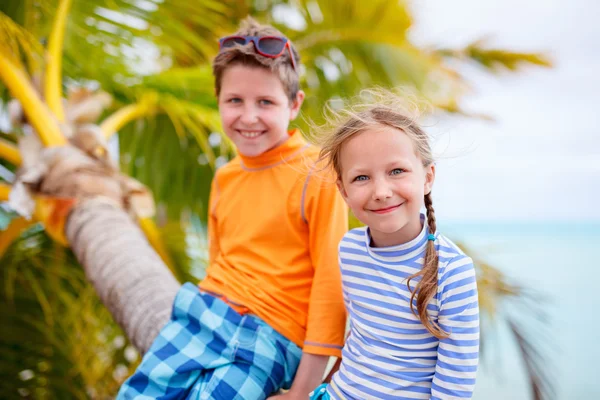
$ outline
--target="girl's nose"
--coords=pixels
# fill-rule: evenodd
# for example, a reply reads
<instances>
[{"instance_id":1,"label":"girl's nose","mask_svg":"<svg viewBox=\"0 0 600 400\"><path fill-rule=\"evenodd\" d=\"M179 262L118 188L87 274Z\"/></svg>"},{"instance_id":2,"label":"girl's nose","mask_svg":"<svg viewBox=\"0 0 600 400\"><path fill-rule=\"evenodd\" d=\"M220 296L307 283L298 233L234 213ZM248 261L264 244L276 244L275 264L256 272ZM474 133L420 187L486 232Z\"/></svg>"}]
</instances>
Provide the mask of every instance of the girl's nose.
<instances>
[{"instance_id":1,"label":"girl's nose","mask_svg":"<svg viewBox=\"0 0 600 400\"><path fill-rule=\"evenodd\" d=\"M381 180L376 180L375 183L373 193L373 199L376 200L384 200L389 198L392 196L392 192L390 186L384 181L386 180L379 179Z\"/></svg>"}]
</instances>

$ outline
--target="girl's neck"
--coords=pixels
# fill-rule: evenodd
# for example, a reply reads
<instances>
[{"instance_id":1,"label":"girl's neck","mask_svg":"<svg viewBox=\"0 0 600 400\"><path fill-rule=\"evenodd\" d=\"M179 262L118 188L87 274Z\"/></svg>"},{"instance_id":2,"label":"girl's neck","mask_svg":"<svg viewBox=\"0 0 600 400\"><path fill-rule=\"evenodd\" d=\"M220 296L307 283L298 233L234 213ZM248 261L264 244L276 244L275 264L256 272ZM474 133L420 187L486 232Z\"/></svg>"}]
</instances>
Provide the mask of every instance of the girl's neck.
<instances>
[{"instance_id":1,"label":"girl's neck","mask_svg":"<svg viewBox=\"0 0 600 400\"><path fill-rule=\"evenodd\" d=\"M377 231L369 227L369 230L371 238L370 242L372 247L388 247L400 245L410 242L420 235L423 229L424 222L425 222L423 218L418 218L413 222L409 223L399 230L394 232L389 233Z\"/></svg>"}]
</instances>

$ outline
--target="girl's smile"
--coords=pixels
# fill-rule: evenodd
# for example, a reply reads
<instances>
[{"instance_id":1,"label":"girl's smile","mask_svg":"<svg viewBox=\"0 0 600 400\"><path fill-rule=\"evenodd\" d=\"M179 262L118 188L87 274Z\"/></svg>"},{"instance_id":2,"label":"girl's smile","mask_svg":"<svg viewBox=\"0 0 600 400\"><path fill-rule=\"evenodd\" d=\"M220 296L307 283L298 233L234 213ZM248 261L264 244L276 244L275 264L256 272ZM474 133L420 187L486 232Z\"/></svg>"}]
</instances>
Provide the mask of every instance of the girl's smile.
<instances>
[{"instance_id":1,"label":"girl's smile","mask_svg":"<svg viewBox=\"0 0 600 400\"><path fill-rule=\"evenodd\" d=\"M379 214L386 214L394 211L400 207L403 203L384 208L369 210L370 211Z\"/></svg>"}]
</instances>

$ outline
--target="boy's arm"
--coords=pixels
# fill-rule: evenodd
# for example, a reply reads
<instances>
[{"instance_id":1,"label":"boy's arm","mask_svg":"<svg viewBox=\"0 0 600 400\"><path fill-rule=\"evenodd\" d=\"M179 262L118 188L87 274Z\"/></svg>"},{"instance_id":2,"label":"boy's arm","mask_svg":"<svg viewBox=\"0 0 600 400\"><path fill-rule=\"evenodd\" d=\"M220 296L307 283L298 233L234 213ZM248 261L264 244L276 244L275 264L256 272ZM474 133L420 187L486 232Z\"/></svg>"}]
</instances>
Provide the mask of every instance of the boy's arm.
<instances>
[{"instance_id":1,"label":"boy's arm","mask_svg":"<svg viewBox=\"0 0 600 400\"><path fill-rule=\"evenodd\" d=\"M348 229L348 210L335 185L327 178L320 176L309 176L303 189L302 216L308 226L310 252L314 270L307 325L307 330L302 357L291 388L288 393L268 398L270 399L285 400L307 399L309 393L322 383L327 365L331 356L341 357L341 350L343 346L346 321L346 313L343 300L338 253L339 242Z\"/></svg>"},{"instance_id":2,"label":"boy's arm","mask_svg":"<svg viewBox=\"0 0 600 400\"><path fill-rule=\"evenodd\" d=\"M286 399L293 400L300 399L305 400L309 398L309 393L315 389L321 382L326 367L329 360L329 356L317 355L307 353L303 353L302 357L291 388L289 392L282 395L269 397L269 400L274 399L282 400Z\"/></svg>"},{"instance_id":3,"label":"boy's arm","mask_svg":"<svg viewBox=\"0 0 600 400\"><path fill-rule=\"evenodd\" d=\"M450 262L440 280L440 285L442 285L438 323L443 330L450 333L449 337L440 340L438 351L438 357L431 390L431 400L454 399L472 399L478 362L479 338L479 326L478 297L475 272L471 259L465 256L459 256Z\"/></svg>"},{"instance_id":4,"label":"boy's arm","mask_svg":"<svg viewBox=\"0 0 600 400\"><path fill-rule=\"evenodd\" d=\"M343 346L346 321L346 311L344 306L338 254L339 243L348 229L348 210L331 177L318 174L314 176L309 176L305 185L302 208L304 219L308 226L309 234L309 249L314 271L311 293L309 301L306 335L303 350L304 354L309 354L341 357L341 350Z\"/></svg>"},{"instance_id":5,"label":"boy's arm","mask_svg":"<svg viewBox=\"0 0 600 400\"><path fill-rule=\"evenodd\" d=\"M208 237L208 265L213 263L219 251L219 237L217 231L216 205L219 198L219 190L217 182L217 176L216 173L211 184L211 188L209 196L209 202L207 223Z\"/></svg>"}]
</instances>

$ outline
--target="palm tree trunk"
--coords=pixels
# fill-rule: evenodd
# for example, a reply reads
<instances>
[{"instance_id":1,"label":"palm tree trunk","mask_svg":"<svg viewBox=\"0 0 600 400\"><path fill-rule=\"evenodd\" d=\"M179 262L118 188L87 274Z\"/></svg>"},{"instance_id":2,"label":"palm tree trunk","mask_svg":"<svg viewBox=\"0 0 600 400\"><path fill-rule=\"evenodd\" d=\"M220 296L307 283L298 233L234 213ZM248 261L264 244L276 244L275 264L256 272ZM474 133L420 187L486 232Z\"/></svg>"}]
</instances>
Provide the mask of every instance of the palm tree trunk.
<instances>
[{"instance_id":1,"label":"palm tree trunk","mask_svg":"<svg viewBox=\"0 0 600 400\"><path fill-rule=\"evenodd\" d=\"M136 348L143 353L147 351L160 330L170 318L174 298L181 285L149 244L139 228L124 211L105 201L95 199L82 202L71 212L66 225L66 234L72 249L84 269L88 279L95 288L100 298Z\"/></svg>"}]
</instances>

